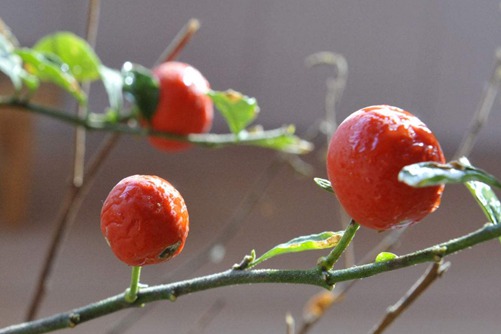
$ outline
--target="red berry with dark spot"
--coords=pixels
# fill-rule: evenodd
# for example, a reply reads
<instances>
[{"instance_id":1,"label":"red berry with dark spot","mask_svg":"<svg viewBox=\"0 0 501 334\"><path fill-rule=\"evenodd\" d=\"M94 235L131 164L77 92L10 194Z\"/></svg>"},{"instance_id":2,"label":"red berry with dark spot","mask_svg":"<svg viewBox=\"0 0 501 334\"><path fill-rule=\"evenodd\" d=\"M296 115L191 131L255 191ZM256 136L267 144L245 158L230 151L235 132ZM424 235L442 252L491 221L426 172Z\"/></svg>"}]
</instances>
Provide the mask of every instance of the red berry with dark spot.
<instances>
[{"instance_id":1,"label":"red berry with dark spot","mask_svg":"<svg viewBox=\"0 0 501 334\"><path fill-rule=\"evenodd\" d=\"M131 266L140 266L164 262L178 255L183 249L189 230L189 216L184 200L178 191L168 182L160 177L147 175L134 175L123 179L111 190L103 205L101 213L101 231L116 256L122 261Z\"/></svg>"}]
</instances>

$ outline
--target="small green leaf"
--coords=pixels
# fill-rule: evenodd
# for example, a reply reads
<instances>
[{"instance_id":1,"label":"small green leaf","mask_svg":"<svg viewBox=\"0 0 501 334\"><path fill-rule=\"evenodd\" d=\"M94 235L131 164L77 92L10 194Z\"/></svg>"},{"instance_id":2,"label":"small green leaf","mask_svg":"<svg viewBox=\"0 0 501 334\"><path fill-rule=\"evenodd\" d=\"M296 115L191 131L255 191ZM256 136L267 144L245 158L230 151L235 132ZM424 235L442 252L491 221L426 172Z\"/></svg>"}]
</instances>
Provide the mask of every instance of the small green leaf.
<instances>
[{"instance_id":1,"label":"small green leaf","mask_svg":"<svg viewBox=\"0 0 501 334\"><path fill-rule=\"evenodd\" d=\"M294 135L295 130L294 126L290 125L289 126L285 126L279 129L280 133L279 135L264 139L253 141L252 145L258 146L294 154L304 154L309 153L313 149L313 145L309 142L298 137ZM251 132L244 130L239 133L239 138L246 138L246 136L254 134L258 131L262 131L260 128Z\"/></svg>"},{"instance_id":2,"label":"small green leaf","mask_svg":"<svg viewBox=\"0 0 501 334\"><path fill-rule=\"evenodd\" d=\"M380 252L376 257L375 261L376 263L389 261L394 259L397 258L397 255L393 253L389 252Z\"/></svg>"},{"instance_id":3,"label":"small green leaf","mask_svg":"<svg viewBox=\"0 0 501 334\"><path fill-rule=\"evenodd\" d=\"M78 81L89 81L98 79L100 76L99 65L100 67L100 60L90 45L85 40L70 32L59 32L47 36L38 41L33 48L35 50L45 54L47 56L51 54L56 56L69 67L69 70L73 76Z\"/></svg>"},{"instance_id":4,"label":"small green leaf","mask_svg":"<svg viewBox=\"0 0 501 334\"><path fill-rule=\"evenodd\" d=\"M81 103L86 103L86 96L80 87L76 79L71 74L66 71L65 67L59 64L52 59L47 58L44 54L32 49L23 48L15 51L16 54L20 56L29 69L31 73L41 80L44 81L49 81L58 85L70 93Z\"/></svg>"},{"instance_id":5,"label":"small green leaf","mask_svg":"<svg viewBox=\"0 0 501 334\"><path fill-rule=\"evenodd\" d=\"M38 87L38 83L37 79L25 71L23 67L22 60L14 51L15 49L14 45L4 36L0 34L0 71L7 75L11 81L15 89L18 91L22 88L23 83L29 88L33 90Z\"/></svg>"},{"instance_id":6,"label":"small green leaf","mask_svg":"<svg viewBox=\"0 0 501 334\"><path fill-rule=\"evenodd\" d=\"M110 105L111 109L113 113L117 114L123 110L123 77L120 71L113 69L107 67L102 64L99 68L100 75L104 86L107 92Z\"/></svg>"},{"instance_id":7,"label":"small green leaf","mask_svg":"<svg viewBox=\"0 0 501 334\"><path fill-rule=\"evenodd\" d=\"M123 90L131 96L139 110L143 118L150 121L156 110L158 104L160 93L158 80L153 75L151 71L143 66L127 62L122 66L123 86Z\"/></svg>"},{"instance_id":8,"label":"small green leaf","mask_svg":"<svg viewBox=\"0 0 501 334\"><path fill-rule=\"evenodd\" d=\"M314 178L315 183L321 188L329 192L334 193L334 191L329 180L316 177L318 178Z\"/></svg>"},{"instance_id":9,"label":"small green leaf","mask_svg":"<svg viewBox=\"0 0 501 334\"><path fill-rule=\"evenodd\" d=\"M493 176L482 170L469 165L464 164L459 160L446 164L442 164L434 162L426 162L418 163L406 166L401 170L398 176L398 180L414 187L424 187L452 183L464 183L470 181L478 181L497 187L501 188L501 182L499 181Z\"/></svg>"},{"instance_id":10,"label":"small green leaf","mask_svg":"<svg viewBox=\"0 0 501 334\"><path fill-rule=\"evenodd\" d=\"M259 109L256 99L251 97L245 96L238 92L232 90L228 90L223 92L219 91L210 91L208 94L213 101L216 107L221 113L225 119L232 133L238 134L256 119Z\"/></svg>"},{"instance_id":11,"label":"small green leaf","mask_svg":"<svg viewBox=\"0 0 501 334\"><path fill-rule=\"evenodd\" d=\"M336 247L344 232L332 232L328 231L317 234L308 235L295 238L285 243L279 244L258 258L249 263L246 268L251 268L267 260L276 256L291 253L322 249L331 248Z\"/></svg>"}]
</instances>

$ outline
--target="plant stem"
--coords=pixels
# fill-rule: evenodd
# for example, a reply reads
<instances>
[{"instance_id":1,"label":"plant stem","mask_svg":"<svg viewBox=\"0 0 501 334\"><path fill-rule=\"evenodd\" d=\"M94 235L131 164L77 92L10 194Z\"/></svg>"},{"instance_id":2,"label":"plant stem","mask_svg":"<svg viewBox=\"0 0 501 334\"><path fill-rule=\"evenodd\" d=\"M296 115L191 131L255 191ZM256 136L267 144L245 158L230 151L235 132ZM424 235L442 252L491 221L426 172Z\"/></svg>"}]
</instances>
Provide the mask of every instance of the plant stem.
<instances>
[{"instance_id":1,"label":"plant stem","mask_svg":"<svg viewBox=\"0 0 501 334\"><path fill-rule=\"evenodd\" d=\"M346 248L348 247L355 235L360 226L352 219L344 232L343 236L339 242L334 249L330 252L328 256L324 257L319 260L318 266L324 270L331 270L336 262L337 262L343 253Z\"/></svg>"},{"instance_id":2,"label":"plant stem","mask_svg":"<svg viewBox=\"0 0 501 334\"><path fill-rule=\"evenodd\" d=\"M279 128L252 133L249 133L244 136L238 136L232 133L222 134L213 134L215 133L202 134L178 135L170 133L153 131L145 128L137 127L132 127L126 124L119 123L97 122L90 122L86 120L59 110L53 109L13 98L7 99L0 99L0 108L5 107L15 107L21 110L39 113L70 124L76 126L83 126L89 130L109 132L140 136L156 136L179 141L188 142L199 146L216 148L231 145L260 145L263 141L283 137L291 134L289 127L286 126ZM305 141L306 146L299 151L294 153L305 153L309 151Z\"/></svg>"},{"instance_id":3,"label":"plant stem","mask_svg":"<svg viewBox=\"0 0 501 334\"><path fill-rule=\"evenodd\" d=\"M135 302L129 303L125 301L122 294L79 308L42 319L0 329L0 334L27 334L44 333L64 328L74 327L79 324L124 309L160 300L174 300L178 297L189 294L210 289L233 285L268 283L284 283L313 285L325 288L331 288L335 283L345 281L364 278L387 272L412 266L426 262L436 262L446 256L501 236L501 225L487 224L485 226L467 235L412 253L402 256L390 261L375 263L338 270L324 271L317 267L304 270L277 270L267 269L242 271L238 270L229 270L219 273L174 283L143 288L138 294Z\"/></svg>"},{"instance_id":4,"label":"plant stem","mask_svg":"<svg viewBox=\"0 0 501 334\"><path fill-rule=\"evenodd\" d=\"M141 266L133 266L131 272L131 279L130 286L126 291L125 295L125 299L128 303L132 303L137 299L137 295L139 291L139 284L140 278Z\"/></svg>"},{"instance_id":5,"label":"plant stem","mask_svg":"<svg viewBox=\"0 0 501 334\"><path fill-rule=\"evenodd\" d=\"M395 304L387 309L387 312L385 316L370 332L370 334L382 334L393 322L397 318L415 301L429 288L436 279L441 277L448 269L450 265L450 262L442 263L441 261L432 264L427 270L400 300Z\"/></svg>"},{"instance_id":6,"label":"plant stem","mask_svg":"<svg viewBox=\"0 0 501 334\"><path fill-rule=\"evenodd\" d=\"M65 233L69 226L74 220L77 211L81 203L80 190L84 183L85 163L85 150L86 146L85 141L86 135L85 126L82 125L75 127L74 140L74 150L72 180L69 193L64 202L61 218L57 222L49 248L42 270L38 278L35 292L31 300L26 317L27 320L33 320L37 314L45 295L46 287L56 257L61 245L64 241ZM87 28L86 37L89 44L93 47L96 41L100 8L100 0L90 0L88 5L89 9L87 17ZM85 119L88 113L88 109L87 105L79 104L74 118L81 119ZM87 95L91 85L87 83L82 87Z\"/></svg>"}]
</instances>

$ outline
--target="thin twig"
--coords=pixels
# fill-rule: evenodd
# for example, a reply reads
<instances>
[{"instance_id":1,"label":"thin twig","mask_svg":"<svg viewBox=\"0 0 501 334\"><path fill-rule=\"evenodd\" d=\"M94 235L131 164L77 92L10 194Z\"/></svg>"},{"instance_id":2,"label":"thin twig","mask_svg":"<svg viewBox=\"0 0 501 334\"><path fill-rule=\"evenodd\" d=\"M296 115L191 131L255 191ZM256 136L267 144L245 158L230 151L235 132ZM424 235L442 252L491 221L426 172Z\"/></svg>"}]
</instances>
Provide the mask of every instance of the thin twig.
<instances>
[{"instance_id":1,"label":"thin twig","mask_svg":"<svg viewBox=\"0 0 501 334\"><path fill-rule=\"evenodd\" d=\"M188 22L179 32L172 41L162 53L155 63L157 65L163 62L171 61L177 58L179 54L189 42L194 35L200 28L200 23L197 19L191 18Z\"/></svg>"},{"instance_id":2,"label":"thin twig","mask_svg":"<svg viewBox=\"0 0 501 334\"><path fill-rule=\"evenodd\" d=\"M497 97L501 88L501 48L496 51L496 60L488 85L485 90L471 122L471 124L456 152L453 159L457 159L463 156L466 156L470 154L474 146L481 129L486 124L488 117L492 110Z\"/></svg>"},{"instance_id":3,"label":"thin twig","mask_svg":"<svg viewBox=\"0 0 501 334\"><path fill-rule=\"evenodd\" d=\"M428 262L436 262L447 256L501 236L501 224L486 224L481 228L471 233L449 241L386 261L326 272L317 267L304 270L286 270L272 269L250 270L229 270L206 276L169 284L143 288L139 291L137 300L133 303L127 303L124 299L124 293L76 309L37 320L7 327L0 330L0 334L27 334L44 333L60 329L74 327L80 324L127 308L134 307L160 300L168 300L172 301L181 296L211 289L234 285L260 284L267 283L302 284L318 286L328 288L339 282L370 277L386 272L397 270Z\"/></svg>"},{"instance_id":4,"label":"thin twig","mask_svg":"<svg viewBox=\"0 0 501 334\"><path fill-rule=\"evenodd\" d=\"M77 126L74 133L74 148L73 171L72 182L74 187L80 187L83 182L85 163L86 141L86 131L85 127ZM87 22L86 39L91 48L95 48L99 24L100 4L100 0L89 0L89 10L87 16ZM85 119L88 112L88 108L87 104L78 103L76 113L79 118ZM88 96L90 91L90 81L82 82L82 90L85 95Z\"/></svg>"},{"instance_id":5,"label":"thin twig","mask_svg":"<svg viewBox=\"0 0 501 334\"><path fill-rule=\"evenodd\" d=\"M397 318L415 301L427 290L436 279L441 277L446 272L450 266L450 262L443 263L442 261L431 264L428 269L400 300L395 304L387 309L385 317L368 333L375 334L382 334L393 322Z\"/></svg>"},{"instance_id":6,"label":"thin twig","mask_svg":"<svg viewBox=\"0 0 501 334\"><path fill-rule=\"evenodd\" d=\"M348 77L348 66L346 58L342 55L337 53L324 51L315 53L308 56L305 60L306 67L313 67L326 65L333 68L335 73L326 79L326 91L324 105L325 116L317 126L316 130L325 136L325 148L329 145L330 138L338 126L337 112L337 108L345 89ZM348 246L344 253L345 266L348 267L355 264L355 254L354 245L353 243ZM345 230L350 222L350 218L341 206L339 206L341 228ZM318 150L323 154L322 159L323 161L325 151L323 147Z\"/></svg>"},{"instance_id":7,"label":"thin twig","mask_svg":"<svg viewBox=\"0 0 501 334\"><path fill-rule=\"evenodd\" d=\"M78 195L83 184L85 157L85 128L78 126L75 129L75 136L74 157L72 181L69 193L63 205L63 212L56 225L49 249L48 253L45 258L41 273L37 281L36 289L29 306L26 318L28 320L33 320L36 316L43 300L47 286L48 279L52 270L53 264L64 238L69 225L74 219L76 213L70 212L74 202L79 204ZM90 0L89 5L87 28L87 38L88 42L91 46L95 45L97 33L100 7L100 0ZM77 110L77 116L84 119L88 111L86 105L79 104ZM83 86L84 91L88 93L90 87L88 83Z\"/></svg>"}]
</instances>

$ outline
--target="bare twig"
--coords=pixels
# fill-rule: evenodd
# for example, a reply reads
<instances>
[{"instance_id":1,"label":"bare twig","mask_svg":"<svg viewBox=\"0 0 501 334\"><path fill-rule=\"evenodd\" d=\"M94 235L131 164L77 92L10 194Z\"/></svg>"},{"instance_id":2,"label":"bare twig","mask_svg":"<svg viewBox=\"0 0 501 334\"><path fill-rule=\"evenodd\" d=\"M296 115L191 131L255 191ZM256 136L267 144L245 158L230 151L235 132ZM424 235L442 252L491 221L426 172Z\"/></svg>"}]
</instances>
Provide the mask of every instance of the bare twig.
<instances>
[{"instance_id":1,"label":"bare twig","mask_svg":"<svg viewBox=\"0 0 501 334\"><path fill-rule=\"evenodd\" d=\"M316 127L315 131L318 131L325 136L325 147L327 147L331 137L338 125L337 114L337 107L345 90L348 76L348 67L346 59L343 55L337 53L324 51L312 54L306 57L305 62L306 66L311 67L326 65L332 67L335 71L334 75L329 76L326 80L326 90L324 106L325 110L325 116ZM353 243L348 246L344 253L345 266L352 266L355 262L355 254L354 245ZM345 230L350 222L350 218L345 212L343 208L339 207L341 226ZM321 147L319 150L323 160L325 153L325 148Z\"/></svg>"},{"instance_id":2,"label":"bare twig","mask_svg":"<svg viewBox=\"0 0 501 334\"><path fill-rule=\"evenodd\" d=\"M70 222L74 220L76 210L72 210L73 207L79 207L81 200L79 197L80 189L83 185L85 156L85 128L81 127L75 127L75 134L74 159L72 182L69 193L63 205L61 217L57 222L51 242L42 269L41 273L38 279L35 292L29 306L26 320L33 320L37 314L44 297L49 276L51 272L56 257L62 243ZM97 33L100 7L100 0L90 0L89 5L87 28L87 40L91 46L95 45ZM77 114L80 117L84 117L87 112L87 106L79 104ZM85 84L83 88L87 93L90 87L89 84Z\"/></svg>"},{"instance_id":3,"label":"bare twig","mask_svg":"<svg viewBox=\"0 0 501 334\"><path fill-rule=\"evenodd\" d=\"M485 90L471 122L470 126L456 152L453 159L457 159L462 156L466 156L470 154L474 146L480 131L487 121L488 117L492 110L497 97L501 88L501 48L496 51L496 60L488 85Z\"/></svg>"},{"instance_id":4,"label":"bare twig","mask_svg":"<svg viewBox=\"0 0 501 334\"><path fill-rule=\"evenodd\" d=\"M83 182L85 163L86 139L86 128L79 126L75 127L74 140L74 151L73 172L72 181L74 187L80 187ZM89 10L87 16L87 22L86 39L88 44L93 48L95 48L99 23L100 5L100 0L89 0ZM88 108L86 103L84 104L79 103L77 106L77 115L81 118L85 118L88 112ZM88 95L90 90L90 81L82 83L82 90L86 96Z\"/></svg>"},{"instance_id":5,"label":"bare twig","mask_svg":"<svg viewBox=\"0 0 501 334\"><path fill-rule=\"evenodd\" d=\"M384 317L369 333L374 334L379 334L383 333L385 329L389 327L393 322L399 316L415 301L425 292L428 287L445 273L450 266L450 262L444 262L440 261L432 264L428 269L400 300L395 304L387 309L386 315Z\"/></svg>"},{"instance_id":6,"label":"bare twig","mask_svg":"<svg viewBox=\"0 0 501 334\"><path fill-rule=\"evenodd\" d=\"M155 63L157 65L163 62L167 61L171 61L177 58L179 54L184 48L194 35L200 28L200 23L197 19L192 18L188 22L179 32L172 41L162 53Z\"/></svg>"}]
</instances>

